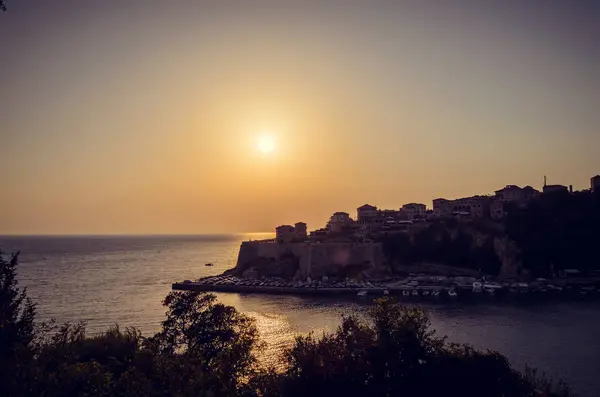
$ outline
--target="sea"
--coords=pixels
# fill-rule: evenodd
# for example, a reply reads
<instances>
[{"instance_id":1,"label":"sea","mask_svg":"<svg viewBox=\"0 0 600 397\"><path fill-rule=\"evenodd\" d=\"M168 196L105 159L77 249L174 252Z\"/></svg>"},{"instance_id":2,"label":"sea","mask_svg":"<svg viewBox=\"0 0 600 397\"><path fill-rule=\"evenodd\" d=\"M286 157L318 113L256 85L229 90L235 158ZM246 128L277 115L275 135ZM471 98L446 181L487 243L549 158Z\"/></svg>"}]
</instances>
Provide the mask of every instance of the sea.
<instances>
[{"instance_id":1,"label":"sea","mask_svg":"<svg viewBox=\"0 0 600 397\"><path fill-rule=\"evenodd\" d=\"M170 291L172 282L219 274L235 265L240 245L243 240L270 238L272 234L242 234L238 235L154 236L0 236L0 250L7 252L21 251L18 280L38 306L38 320L54 319L59 322L86 322L88 334L97 334L114 325L138 327L146 337L156 332L166 315L161 302ZM511 363L519 370L530 364L554 379L559 378L569 383L578 395L586 397L600 396L600 375L598 364L600 357L600 302L504 303L489 301L468 304L444 301L418 303L429 313L433 327L439 335L446 335L449 341L470 344L476 348L496 350L508 357ZM218 300L255 318L262 339L268 347L259 356L265 363L276 363L281 352L292 344L296 336L313 332L318 335L335 329L344 314L364 315L371 303L369 297L335 298L226 293L218 293ZM209 262L215 266L205 266Z\"/></svg>"}]
</instances>

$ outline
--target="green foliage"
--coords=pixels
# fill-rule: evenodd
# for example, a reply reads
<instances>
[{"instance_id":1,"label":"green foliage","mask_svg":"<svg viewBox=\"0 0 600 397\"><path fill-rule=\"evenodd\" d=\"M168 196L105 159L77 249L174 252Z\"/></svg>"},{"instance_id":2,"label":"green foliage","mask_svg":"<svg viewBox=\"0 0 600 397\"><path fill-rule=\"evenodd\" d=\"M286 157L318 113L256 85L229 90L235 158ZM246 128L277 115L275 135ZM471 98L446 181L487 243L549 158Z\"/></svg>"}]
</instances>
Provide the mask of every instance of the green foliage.
<instances>
[{"instance_id":1,"label":"green foliage","mask_svg":"<svg viewBox=\"0 0 600 397\"><path fill-rule=\"evenodd\" d=\"M20 366L23 361L29 359L32 353L31 349L35 338L35 328L34 324L35 314L35 306L26 295L26 289L20 290L16 278L16 268L18 261L18 253L12 255L8 260L0 251L0 390L12 390L17 387L20 379L16 374L21 372Z\"/></svg>"},{"instance_id":2,"label":"green foliage","mask_svg":"<svg viewBox=\"0 0 600 397\"><path fill-rule=\"evenodd\" d=\"M531 202L529 206L523 209L513 208L509 209L506 221L506 234L517 243L521 252L521 259L523 267L529 270L532 274L542 276L550 276L553 269L578 268L584 271L595 270L599 268L598 262L597 243L600 239L600 195L587 191L570 194L547 194Z\"/></svg>"},{"instance_id":3,"label":"green foliage","mask_svg":"<svg viewBox=\"0 0 600 397\"><path fill-rule=\"evenodd\" d=\"M192 292L188 293L172 292L165 299L163 303L168 309L167 318L162 325L162 331L149 340L146 345L164 354L171 354L178 353L196 358L205 364L205 369L220 374L225 380L234 382L242 376L247 375L249 370L256 360L252 349L258 342L258 333L253 320L246 316L237 312L233 307L217 303L214 295Z\"/></svg>"},{"instance_id":4,"label":"green foliage","mask_svg":"<svg viewBox=\"0 0 600 397\"><path fill-rule=\"evenodd\" d=\"M501 264L494 248L494 234L488 234L480 244L475 244L472 234L474 231L453 222L447 223L434 223L423 229L410 234L399 233L381 236L385 255L397 264L409 264L426 262L442 264L455 267L468 268L490 274L498 274Z\"/></svg>"},{"instance_id":5,"label":"green foliage","mask_svg":"<svg viewBox=\"0 0 600 397\"><path fill-rule=\"evenodd\" d=\"M1 396L86 396L203 397L224 396L263 397L328 396L334 395L357 396L443 395L481 396L570 396L570 390L563 384L555 384L529 370L522 374L512 369L506 358L495 352L480 352L468 346L448 343L432 331L428 316L421 309L400 306L390 299L377 300L365 321L353 316L344 318L337 331L317 338L312 334L298 337L293 347L285 351L282 371L256 368L255 353L260 346L256 328L252 320L228 306L217 303L214 295L199 293L170 293L164 301L167 313L160 332L146 340L135 328L120 329L117 325L100 335L87 336L84 324L66 324L41 336L33 325L34 307L16 287L15 272L17 260L15 255L11 261L1 261L2 303L0 316L3 320L3 369L0 387Z\"/></svg>"},{"instance_id":6,"label":"green foliage","mask_svg":"<svg viewBox=\"0 0 600 397\"><path fill-rule=\"evenodd\" d=\"M506 358L495 352L482 352L465 345L449 344L431 330L428 317L421 309L401 306L388 299L378 301L371 311L367 323L352 316L345 318L336 332L317 338L312 335L298 337L294 346L286 352L288 366L284 374L272 374L269 380L263 382L269 389L262 395L277 396L329 396L333 395L354 396L396 396L407 395L436 396L440 395L485 396L570 396L568 388L557 389L547 383L545 389L540 388L536 377L527 377L511 368Z\"/></svg>"},{"instance_id":7,"label":"green foliage","mask_svg":"<svg viewBox=\"0 0 600 397\"><path fill-rule=\"evenodd\" d=\"M423 229L409 235L401 234L389 235L381 237L385 254L396 263L405 264L428 262L473 269L494 275L500 271L501 262L494 248L494 237L503 229L507 238L515 243L520 253L519 258L523 269L527 270L532 276L550 277L560 269L575 268L585 271L600 270L596 242L600 240L600 194L586 191L572 193L545 194L531 201L528 206L521 208L513 204L508 204L504 207L508 215L501 224L497 224L497 229L485 227L485 222L472 222L464 225L452 220L434 223ZM473 237L475 231L483 239L475 244Z\"/></svg>"}]
</instances>

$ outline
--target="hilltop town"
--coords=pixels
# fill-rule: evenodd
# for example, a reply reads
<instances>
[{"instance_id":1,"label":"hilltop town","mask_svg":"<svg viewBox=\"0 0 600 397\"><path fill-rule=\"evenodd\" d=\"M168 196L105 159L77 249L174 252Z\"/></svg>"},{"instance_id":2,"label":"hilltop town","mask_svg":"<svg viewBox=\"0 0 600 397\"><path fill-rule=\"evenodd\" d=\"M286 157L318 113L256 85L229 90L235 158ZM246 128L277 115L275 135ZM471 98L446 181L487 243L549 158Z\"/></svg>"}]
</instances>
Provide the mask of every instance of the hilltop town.
<instances>
[{"instance_id":1,"label":"hilltop town","mask_svg":"<svg viewBox=\"0 0 600 397\"><path fill-rule=\"evenodd\" d=\"M451 200L440 198L433 200L433 209L427 209L425 204L409 203L396 210L384 210L368 204L358 207L355 220L346 212L335 212L324 227L308 233L306 222L277 226L275 239L242 242L236 266L219 276L173 284L176 289L281 293L325 293L330 294L353 293L391 293L414 296L454 296L461 291L479 292L483 289L492 294L538 291L546 296L550 292L574 293L578 298L600 289L600 267L596 247L600 237L600 174L590 179L590 189L575 192L571 187L545 184L540 192L530 186L508 185L490 195L475 196Z\"/></svg>"},{"instance_id":2,"label":"hilltop town","mask_svg":"<svg viewBox=\"0 0 600 397\"><path fill-rule=\"evenodd\" d=\"M298 222L293 225L281 225L275 228L276 235L275 242L282 243L303 242L308 241L319 242L366 241L375 239L382 235L397 233L404 233L422 229L434 222L442 220L453 219L464 222L475 221L492 221L500 222L506 217L510 208L524 208L533 200L545 195L573 194L572 186L556 185L547 184L544 176L544 184L541 191L530 186L520 187L516 185L508 185L489 195L478 195L455 199L436 198L432 202L432 208L428 209L425 204L417 203L410 203L402 205L399 209L381 209L369 204L365 204L357 208L355 219L345 212L335 212L330 218L325 227L316 229L307 234L307 225L303 222ZM600 174L590 178L590 192L600 192Z\"/></svg>"},{"instance_id":3,"label":"hilltop town","mask_svg":"<svg viewBox=\"0 0 600 397\"><path fill-rule=\"evenodd\" d=\"M297 280L326 277L342 278L355 277L370 279L413 272L428 272L432 274L481 276L486 275L513 278L536 276L553 277L564 271L578 271L575 267L596 271L600 266L589 260L591 243L600 233L600 193L600 174L590 178L590 189L575 191L569 186L544 184L541 191L529 186L508 185L492 194L453 199L438 198L433 200L433 208L429 209L423 203L408 203L397 209L380 209L368 203L357 208L356 219L345 212L334 212L324 227L309 232L305 222L277 226L274 239L243 242L240 248L237 265L232 271L236 275L246 277L278 277ZM576 266L572 263L575 258L579 262Z\"/></svg>"}]
</instances>

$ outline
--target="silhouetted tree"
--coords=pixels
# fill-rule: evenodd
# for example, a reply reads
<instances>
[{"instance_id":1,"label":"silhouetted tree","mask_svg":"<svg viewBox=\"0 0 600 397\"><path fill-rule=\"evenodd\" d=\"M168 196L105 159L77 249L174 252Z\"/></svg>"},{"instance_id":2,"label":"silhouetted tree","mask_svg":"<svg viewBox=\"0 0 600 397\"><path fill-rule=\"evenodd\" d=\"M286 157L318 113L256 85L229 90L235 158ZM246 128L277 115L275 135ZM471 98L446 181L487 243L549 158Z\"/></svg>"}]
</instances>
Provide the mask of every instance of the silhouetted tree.
<instances>
[{"instance_id":1,"label":"silhouetted tree","mask_svg":"<svg viewBox=\"0 0 600 397\"><path fill-rule=\"evenodd\" d=\"M268 397L325 396L337 395L352 396L450 395L471 396L570 396L568 386L559 387L530 370L523 374L511 368L506 358L495 352L480 352L468 346L448 343L433 332L427 315L420 309L400 306L390 299L379 300L370 312L368 322L352 316L344 318L338 330L318 339L311 335L298 337L293 347L285 351L282 371L254 369L258 337L254 321L230 307L217 303L214 295L199 293L170 293L164 301L168 313L160 332L145 340L135 328L121 329L117 326L100 335L88 337L83 324L66 324L46 336L41 345L34 324L35 307L17 287L15 276L17 255L0 262L0 329L2 356L0 393L1 397L32 396L58 397L67 396L211 397L216 396Z\"/></svg>"},{"instance_id":2,"label":"silhouetted tree","mask_svg":"<svg viewBox=\"0 0 600 397\"><path fill-rule=\"evenodd\" d=\"M217 303L215 295L196 292L172 292L165 299L163 303L168 309L167 318L162 324L162 331L148 341L147 346L154 346L161 354L173 354L178 353L200 360L205 369L221 376L223 381L232 382L232 387L237 385L240 378L247 375L255 361L254 348L258 341L258 333L252 319L240 313L233 307Z\"/></svg>"},{"instance_id":3,"label":"silhouetted tree","mask_svg":"<svg viewBox=\"0 0 600 397\"><path fill-rule=\"evenodd\" d=\"M354 317L345 317L338 330L319 339L311 335L298 337L294 346L286 352L287 369L282 375L272 374L262 381L266 388L261 394L265 396L329 396L333 395L354 396L437 396L441 395L464 396L570 396L569 389L562 386L558 388L550 382L536 380L535 374L524 375L512 369L506 358L495 352L481 352L466 345L450 344L432 332L428 316L420 309L400 306L388 299L381 299L370 312L370 321L364 322Z\"/></svg>"},{"instance_id":4,"label":"silhouetted tree","mask_svg":"<svg viewBox=\"0 0 600 397\"><path fill-rule=\"evenodd\" d=\"M533 201L525 208L511 208L506 219L506 232L509 237L516 242L521 252L521 260L524 268L539 276L550 276L550 269L578 268L582 270L594 270L598 268L598 257L596 245L600 238L600 196L587 191L570 194L546 194Z\"/></svg>"},{"instance_id":5,"label":"silhouetted tree","mask_svg":"<svg viewBox=\"0 0 600 397\"><path fill-rule=\"evenodd\" d=\"M35 317L35 306L26 294L26 289L20 290L16 278L16 269L18 262L18 253L12 255L7 259L0 251L0 390L5 390L9 392L18 388L23 374L21 363L31 358L31 345L35 337L34 321Z\"/></svg>"}]
</instances>

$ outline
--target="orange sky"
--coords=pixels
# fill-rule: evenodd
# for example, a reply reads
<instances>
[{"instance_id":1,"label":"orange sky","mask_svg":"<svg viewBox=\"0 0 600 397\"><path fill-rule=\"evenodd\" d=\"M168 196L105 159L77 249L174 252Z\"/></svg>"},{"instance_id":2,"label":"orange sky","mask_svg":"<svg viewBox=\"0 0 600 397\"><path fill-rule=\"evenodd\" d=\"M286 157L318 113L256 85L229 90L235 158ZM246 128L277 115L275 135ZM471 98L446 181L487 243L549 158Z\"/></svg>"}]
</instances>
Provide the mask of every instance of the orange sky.
<instances>
[{"instance_id":1,"label":"orange sky","mask_svg":"<svg viewBox=\"0 0 600 397\"><path fill-rule=\"evenodd\" d=\"M1 182L0 234L199 233L269 231L279 224L304 220L313 228L322 226L334 210L351 212L365 202L392 209L414 200L431 206L432 198L487 194L509 183L540 187L546 174L550 183L573 184L576 189L588 188L589 178L600 172L600 77L600 37L597 7L573 9L560 5L543 9L506 1L495 8L413 2L304 2L155 2L133 0L113 6L63 0L50 3L41 0L11 4L11 11L0 16L0 178ZM266 132L274 138L275 150L267 155L258 151L257 139Z\"/></svg>"}]
</instances>

